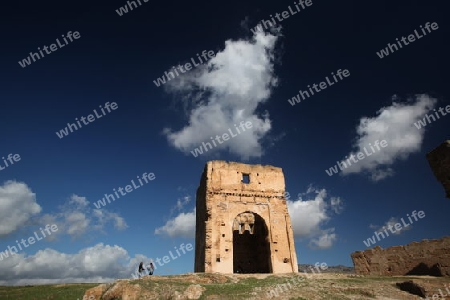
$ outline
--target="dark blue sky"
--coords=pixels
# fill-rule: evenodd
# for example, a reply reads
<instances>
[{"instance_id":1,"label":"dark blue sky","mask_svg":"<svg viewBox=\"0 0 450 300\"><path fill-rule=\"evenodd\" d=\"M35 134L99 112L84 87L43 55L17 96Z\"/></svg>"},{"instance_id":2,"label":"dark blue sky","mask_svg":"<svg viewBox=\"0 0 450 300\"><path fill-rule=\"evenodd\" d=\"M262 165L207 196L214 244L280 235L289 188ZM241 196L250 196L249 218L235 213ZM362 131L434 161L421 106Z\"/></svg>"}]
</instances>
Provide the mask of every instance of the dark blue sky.
<instances>
[{"instance_id":1,"label":"dark blue sky","mask_svg":"<svg viewBox=\"0 0 450 300\"><path fill-rule=\"evenodd\" d=\"M120 17L116 12L126 1L114 0L100 2L82 1L71 3L56 1L7 3L0 13L0 30L3 46L0 58L1 78L1 157L18 153L22 160L0 171L0 252L16 245L15 239L29 238L41 226L55 223L60 228L53 239L36 242L18 255L0 260L0 284L12 284L109 280L115 277L127 277L140 260L165 256L182 243L193 243L195 194L206 161L216 159L277 166L283 168L286 183L299 263L352 264L349 253L368 248L362 243L387 223L394 223L414 211L423 210L427 216L406 229L375 243L385 247L448 235L447 215L450 205L442 187L433 176L424 155L449 138L450 116L445 116L419 129L413 124L433 110L450 104L448 91L449 45L448 3L441 1L312 1L312 5L283 21L280 32L265 30L254 38L250 28L293 5L293 1L147 2ZM173 66L186 63L204 50L213 50L216 56L208 62L209 70L203 65L158 88L153 82ZM231 139L213 150L194 158L190 151L217 134L222 134L242 120L253 122L253 130ZM355 154L377 139L387 141L389 146L336 175L329 176L324 172L351 153ZM92 204L147 172L156 174L154 180L99 210ZM339 69L349 69L350 76L293 106L287 101L309 86L321 82ZM440 28L381 59L376 53L397 39L412 34L428 22L436 22ZM118 108L61 139L55 134L77 118L86 117L107 102L117 102ZM45 45L49 46L70 31L78 31L81 37L23 68L18 63ZM157 269L158 274L193 272L193 251ZM70 261L77 269L55 279L52 268ZM50 265L30 273L23 270L40 259Z\"/></svg>"}]
</instances>

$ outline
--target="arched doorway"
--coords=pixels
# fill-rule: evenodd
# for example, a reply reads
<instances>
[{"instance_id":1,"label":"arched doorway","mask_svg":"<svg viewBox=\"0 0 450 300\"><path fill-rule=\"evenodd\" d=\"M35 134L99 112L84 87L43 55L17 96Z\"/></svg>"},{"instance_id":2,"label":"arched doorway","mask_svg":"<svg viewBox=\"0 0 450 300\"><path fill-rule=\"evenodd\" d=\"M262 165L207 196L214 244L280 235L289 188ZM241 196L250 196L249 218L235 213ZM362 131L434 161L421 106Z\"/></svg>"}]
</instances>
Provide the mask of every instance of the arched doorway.
<instances>
[{"instance_id":1,"label":"arched doorway","mask_svg":"<svg viewBox=\"0 0 450 300\"><path fill-rule=\"evenodd\" d=\"M233 273L271 273L271 257L269 240L267 227L263 218L257 214L249 211L246 211L236 216L233 222Z\"/></svg>"}]
</instances>

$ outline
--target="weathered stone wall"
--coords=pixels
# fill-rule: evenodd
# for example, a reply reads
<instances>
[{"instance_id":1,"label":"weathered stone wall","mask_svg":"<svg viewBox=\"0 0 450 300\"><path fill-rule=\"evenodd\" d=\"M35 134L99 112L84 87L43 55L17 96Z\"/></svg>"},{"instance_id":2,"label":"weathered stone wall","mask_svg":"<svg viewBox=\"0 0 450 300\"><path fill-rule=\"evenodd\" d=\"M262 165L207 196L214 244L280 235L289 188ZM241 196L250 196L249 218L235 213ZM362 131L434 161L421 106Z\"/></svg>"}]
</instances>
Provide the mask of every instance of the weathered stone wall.
<instances>
[{"instance_id":1,"label":"weathered stone wall","mask_svg":"<svg viewBox=\"0 0 450 300\"><path fill-rule=\"evenodd\" d=\"M405 246L396 246L384 249L378 246L372 249L364 251L358 251L351 254L356 274L367 275L421 275L444 276L450 276L450 237L445 237L439 240L424 240L420 242L414 242Z\"/></svg>"},{"instance_id":2,"label":"weathered stone wall","mask_svg":"<svg viewBox=\"0 0 450 300\"><path fill-rule=\"evenodd\" d=\"M209 272L232 273L236 272L236 267L233 263L233 255L238 258L240 254L233 252L234 247L242 252L253 243L258 243L254 259L264 262L270 268L269 273L283 273L298 272L297 260L291 223L284 197L285 191L284 176L281 169L273 166L250 165L238 163L221 161L211 161L206 164L197 193L196 212L196 245L195 272ZM243 265L244 272L254 271L258 272L260 266L249 266ZM244 174L249 176L249 183L242 183ZM246 242L245 238L235 234L245 234L250 242ZM263 258L261 252L268 250L268 255ZM262 236L264 232L264 239L254 239L257 235ZM243 242L239 246L235 243L238 239ZM233 235L235 240L233 244Z\"/></svg>"},{"instance_id":3,"label":"weathered stone wall","mask_svg":"<svg viewBox=\"0 0 450 300\"><path fill-rule=\"evenodd\" d=\"M450 140L448 140L427 154L427 159L434 174L438 181L443 185L446 192L446 197L450 199Z\"/></svg>"}]
</instances>

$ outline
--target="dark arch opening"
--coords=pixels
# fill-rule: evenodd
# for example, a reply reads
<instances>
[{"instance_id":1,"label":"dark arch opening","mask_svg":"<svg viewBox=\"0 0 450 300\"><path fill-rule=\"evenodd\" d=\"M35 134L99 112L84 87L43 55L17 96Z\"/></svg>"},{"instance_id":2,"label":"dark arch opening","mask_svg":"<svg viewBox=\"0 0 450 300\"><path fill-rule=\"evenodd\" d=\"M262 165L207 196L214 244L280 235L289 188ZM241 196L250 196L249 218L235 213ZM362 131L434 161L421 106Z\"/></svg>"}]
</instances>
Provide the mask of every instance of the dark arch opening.
<instances>
[{"instance_id":1,"label":"dark arch opening","mask_svg":"<svg viewBox=\"0 0 450 300\"><path fill-rule=\"evenodd\" d=\"M257 214L247 211L240 214L234 219L233 228L233 273L271 273L271 257L267 226L263 218Z\"/></svg>"}]
</instances>

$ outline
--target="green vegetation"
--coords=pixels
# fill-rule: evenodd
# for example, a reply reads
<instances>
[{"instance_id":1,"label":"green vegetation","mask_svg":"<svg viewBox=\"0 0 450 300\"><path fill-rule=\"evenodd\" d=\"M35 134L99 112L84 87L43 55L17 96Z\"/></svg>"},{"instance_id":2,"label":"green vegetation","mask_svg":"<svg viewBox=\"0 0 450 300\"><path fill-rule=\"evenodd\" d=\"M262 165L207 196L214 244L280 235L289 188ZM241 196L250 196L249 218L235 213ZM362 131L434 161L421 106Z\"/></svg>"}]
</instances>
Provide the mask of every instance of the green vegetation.
<instances>
[{"instance_id":1,"label":"green vegetation","mask_svg":"<svg viewBox=\"0 0 450 300\"><path fill-rule=\"evenodd\" d=\"M168 276L155 276L139 280L121 281L116 282L117 286L109 296L117 300L124 294L125 290L127 295L132 295L137 299L171 300L183 295L200 295L200 300L204 300L209 297L218 300L227 300L231 299L246 300L275 299L282 295L285 299L296 300L316 299L339 300L370 300L381 296L393 298L408 295L406 292L400 290L395 283L414 279L415 282L427 285L431 282L434 287L439 287L449 282L449 278L411 277L386 277L378 276L356 277L340 274L311 278L305 278L293 280L293 275L271 275L267 276L249 275L191 274ZM82 300L86 290L99 284L63 284L61 285L27 286L19 287L0 287L0 300ZM107 288L114 288L110 284Z\"/></svg>"},{"instance_id":2,"label":"green vegetation","mask_svg":"<svg viewBox=\"0 0 450 300\"><path fill-rule=\"evenodd\" d=\"M99 284L65 284L63 285L50 285L28 286L15 287L7 286L9 287L0 286L0 300L78 300L76 299L82 300L85 291L90 288L97 286Z\"/></svg>"},{"instance_id":3,"label":"green vegetation","mask_svg":"<svg viewBox=\"0 0 450 300\"><path fill-rule=\"evenodd\" d=\"M248 299L251 292L256 289L273 285L280 283L285 283L286 279L274 276L270 276L264 279L249 278L243 279L236 283L232 283L230 282L226 283L212 284L200 284L206 289L200 299L202 300L207 298L207 296L212 295L228 295L232 299Z\"/></svg>"},{"instance_id":4,"label":"green vegetation","mask_svg":"<svg viewBox=\"0 0 450 300\"><path fill-rule=\"evenodd\" d=\"M248 299L250 294L256 290L262 290L269 287L276 288L277 284L283 284L287 283L290 277L268 276L267 278L259 279L252 277L241 279L237 282L233 282L229 279L225 282L201 283L198 284L206 289L203 293L200 299L205 299L210 295L221 295L229 297L229 299ZM155 278L151 281L143 280L136 280L129 283L134 284L136 283L147 290L153 290L160 294L162 298L169 299L173 292L177 291L182 294L192 283L180 281L179 276L168 276L164 279L159 279ZM200 275L200 277L209 278L208 274ZM212 280L215 277L211 277Z\"/></svg>"}]
</instances>

